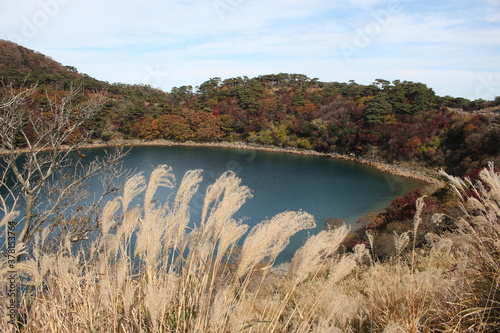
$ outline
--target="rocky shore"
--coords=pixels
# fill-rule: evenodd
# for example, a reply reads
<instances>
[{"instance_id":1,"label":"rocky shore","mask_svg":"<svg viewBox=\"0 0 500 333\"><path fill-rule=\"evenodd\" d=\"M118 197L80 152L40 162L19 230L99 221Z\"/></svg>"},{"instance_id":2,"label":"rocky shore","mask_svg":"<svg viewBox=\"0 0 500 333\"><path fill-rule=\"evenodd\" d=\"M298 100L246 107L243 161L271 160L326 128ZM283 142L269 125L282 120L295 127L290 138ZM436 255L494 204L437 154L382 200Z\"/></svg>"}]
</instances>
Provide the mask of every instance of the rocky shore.
<instances>
[{"instance_id":1,"label":"rocky shore","mask_svg":"<svg viewBox=\"0 0 500 333\"><path fill-rule=\"evenodd\" d=\"M424 168L418 165L400 164L391 164L352 155L346 155L335 153L323 153L312 150L307 150L295 148L285 148L240 142L195 142L191 141L183 142L178 142L167 140L155 140L151 141L137 140L115 140L106 142L102 141L97 141L79 146L79 149L83 149L128 146L128 147L143 146L182 146L205 147L213 147L237 149L257 150L281 153L287 153L314 156L322 156L365 164L378 170L398 176L408 178L425 183L430 189L436 189L444 185L443 181L438 179L438 172L429 168ZM0 155L7 153L0 150ZM22 153L26 150L18 150Z\"/></svg>"},{"instance_id":2,"label":"rocky shore","mask_svg":"<svg viewBox=\"0 0 500 333\"><path fill-rule=\"evenodd\" d=\"M351 155L345 155L334 153L323 153L312 150L306 150L294 148L284 148L269 146L240 142L195 142L191 141L183 142L177 142L166 140L142 141L144 140L119 140L121 141L97 142L81 146L81 148L99 148L125 146L182 146L205 147L213 147L237 149L257 150L281 153L288 153L312 156L322 156L365 164L378 170L398 176L408 178L426 183L426 185L435 188L442 186L445 183L437 178L438 170L426 169L419 166L418 170L413 167L402 165L390 164L370 159L358 157Z\"/></svg>"}]
</instances>

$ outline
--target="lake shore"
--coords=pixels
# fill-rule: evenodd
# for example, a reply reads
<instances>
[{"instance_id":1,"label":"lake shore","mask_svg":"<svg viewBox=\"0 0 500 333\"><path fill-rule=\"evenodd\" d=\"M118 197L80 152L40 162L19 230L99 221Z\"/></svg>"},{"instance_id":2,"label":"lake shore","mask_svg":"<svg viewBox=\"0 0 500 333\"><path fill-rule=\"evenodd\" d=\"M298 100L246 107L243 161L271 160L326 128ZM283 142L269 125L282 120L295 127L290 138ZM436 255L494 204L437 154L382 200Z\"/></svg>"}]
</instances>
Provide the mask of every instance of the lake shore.
<instances>
[{"instance_id":1,"label":"lake shore","mask_svg":"<svg viewBox=\"0 0 500 333\"><path fill-rule=\"evenodd\" d=\"M386 173L422 182L432 189L435 189L444 185L444 182L437 178L438 172L432 169L419 167L418 170L407 165L399 164L400 165L386 163L369 159L357 157L353 155L346 155L335 153L323 153L312 150L307 150L295 148L285 148L240 142L195 142L191 141L183 142L178 142L167 140L155 140L151 141L135 140L118 140L120 141L97 142L80 146L80 148L100 148L126 146L132 147L145 146L181 146L206 147L240 149L266 151L280 153L287 153L312 156L321 156L360 163L364 164Z\"/></svg>"}]
</instances>

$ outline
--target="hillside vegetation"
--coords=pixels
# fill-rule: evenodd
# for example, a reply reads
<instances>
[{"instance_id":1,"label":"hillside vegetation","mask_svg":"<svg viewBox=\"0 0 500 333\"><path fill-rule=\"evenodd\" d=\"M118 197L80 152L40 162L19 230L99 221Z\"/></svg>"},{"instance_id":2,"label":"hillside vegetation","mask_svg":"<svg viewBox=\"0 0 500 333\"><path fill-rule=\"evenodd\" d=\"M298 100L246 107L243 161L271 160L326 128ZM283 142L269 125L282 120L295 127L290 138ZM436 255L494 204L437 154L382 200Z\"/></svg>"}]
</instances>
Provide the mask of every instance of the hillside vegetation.
<instances>
[{"instance_id":1,"label":"hillside vegetation","mask_svg":"<svg viewBox=\"0 0 500 333\"><path fill-rule=\"evenodd\" d=\"M0 331L15 332L498 332L500 317L500 174L494 166L500 164L500 130L499 99L488 101L436 96L432 89L421 83L377 79L372 85L320 81L300 74L273 74L250 78L212 78L196 87L175 87L169 93L143 85L109 84L92 78L43 55L9 42L0 41L0 110L2 155L0 169L0 237L4 254L0 259L0 309ZM157 166L148 180L141 174L130 176L122 188L113 182L122 171L118 162L124 151L84 164L80 143L122 142L129 139L212 142L229 141L338 153L413 167L441 169L439 176L448 185L427 194L418 189L394 200L385 210L368 217L362 227L354 230L333 219L324 230L308 239L289 263L275 267L275 259L296 232L315 227L314 217L305 212L283 212L251 228L233 216L252 194L230 170L205 190L202 206L190 204L202 180L203 170L191 170L179 182L168 165ZM99 174L106 193L115 199L98 199L89 207L76 205L85 193L85 181ZM165 199L155 195L159 187L177 188L177 193ZM200 208L200 221L190 221L190 212ZM68 156L72 152L76 165L73 171ZM18 231L23 222L29 232Z\"/></svg>"},{"instance_id":2,"label":"hillside vegetation","mask_svg":"<svg viewBox=\"0 0 500 333\"><path fill-rule=\"evenodd\" d=\"M447 96L441 97L423 83L396 80L391 82L379 78L371 85L362 85L352 81L347 83L324 82L299 74L278 74L262 75L255 78L239 77L226 79L212 78L194 88L190 86L174 87L169 93L144 85L111 84L98 81L78 72L74 67L61 65L47 57L7 41L0 41L0 77L6 85L10 83L16 88L38 84L40 93L31 106L35 108L43 108L48 99L63 94L70 89L71 84L82 84L88 94L98 91L107 91L108 97L105 108L84 127L92 131L94 140L140 139L144 140L165 139L180 141L241 141L278 146L348 154L391 162L415 162L426 167L443 167L453 175L471 174L493 160L498 166L500 127L499 114L494 112L500 101L469 100ZM492 112L483 114L472 112L489 107Z\"/></svg>"}]
</instances>

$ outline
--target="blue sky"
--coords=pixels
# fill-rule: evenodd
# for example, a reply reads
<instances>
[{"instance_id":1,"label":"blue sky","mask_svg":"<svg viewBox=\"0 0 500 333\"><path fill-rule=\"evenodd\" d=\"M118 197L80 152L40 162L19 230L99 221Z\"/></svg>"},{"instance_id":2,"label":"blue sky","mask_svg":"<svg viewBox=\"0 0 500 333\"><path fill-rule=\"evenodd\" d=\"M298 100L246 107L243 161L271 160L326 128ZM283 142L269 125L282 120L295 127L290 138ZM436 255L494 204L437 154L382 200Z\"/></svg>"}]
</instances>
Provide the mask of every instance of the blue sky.
<instances>
[{"instance_id":1,"label":"blue sky","mask_svg":"<svg viewBox=\"0 0 500 333\"><path fill-rule=\"evenodd\" d=\"M305 74L325 82L354 80L359 83L368 84L379 78L390 80L400 79L425 83L439 94L459 97L491 99L500 95L500 0L455 0L451 1L393 0L165 0L85 0L0 0L0 39L7 39L50 56L62 64L75 66L79 71L108 82L143 83L168 91L174 86L189 85L196 86L213 77L255 76L280 72Z\"/></svg>"}]
</instances>

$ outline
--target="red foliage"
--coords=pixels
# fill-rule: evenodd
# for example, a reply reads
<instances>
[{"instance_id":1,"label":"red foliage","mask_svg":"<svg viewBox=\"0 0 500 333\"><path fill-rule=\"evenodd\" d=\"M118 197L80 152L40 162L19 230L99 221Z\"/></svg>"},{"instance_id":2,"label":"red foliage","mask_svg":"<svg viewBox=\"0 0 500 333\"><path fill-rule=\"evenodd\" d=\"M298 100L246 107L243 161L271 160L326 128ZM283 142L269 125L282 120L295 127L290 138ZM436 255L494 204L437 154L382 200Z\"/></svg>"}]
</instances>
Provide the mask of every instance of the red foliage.
<instances>
[{"instance_id":1,"label":"red foliage","mask_svg":"<svg viewBox=\"0 0 500 333\"><path fill-rule=\"evenodd\" d=\"M396 220L401 221L407 221L413 219L416 212L416 200L422 196L421 190L418 189L408 193L404 196L394 199L386 210L385 215L385 219L392 221Z\"/></svg>"},{"instance_id":2,"label":"red foliage","mask_svg":"<svg viewBox=\"0 0 500 333\"><path fill-rule=\"evenodd\" d=\"M387 208L375 218L373 222L368 225L368 229L373 229L382 227L392 222L407 222L412 221L415 215L416 211L416 202L419 197L422 197L422 193L420 189L417 189L393 200ZM424 201L427 207L434 205L434 202L430 199L425 198Z\"/></svg>"}]
</instances>

